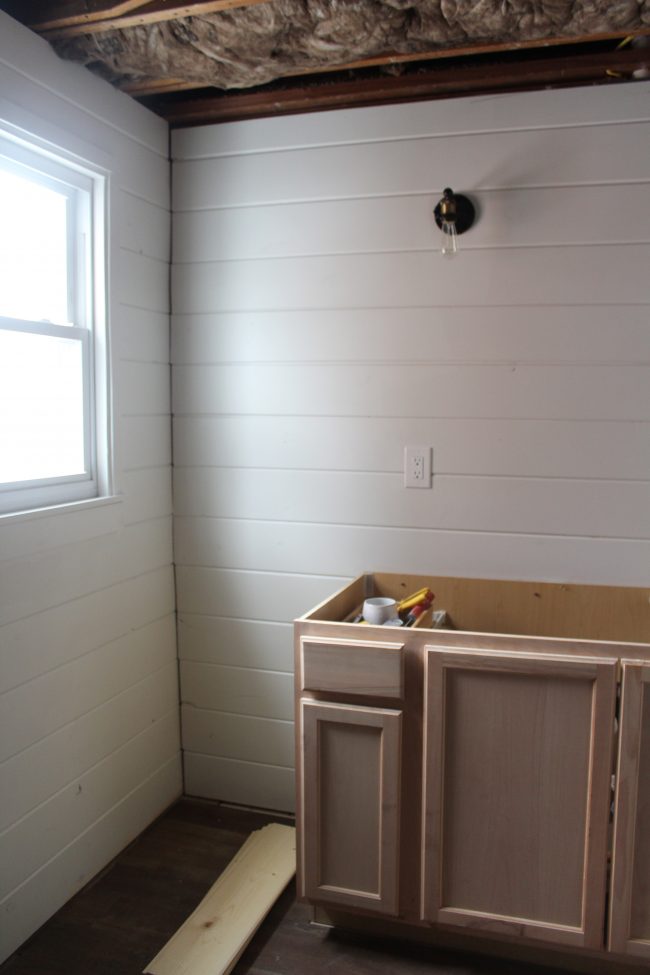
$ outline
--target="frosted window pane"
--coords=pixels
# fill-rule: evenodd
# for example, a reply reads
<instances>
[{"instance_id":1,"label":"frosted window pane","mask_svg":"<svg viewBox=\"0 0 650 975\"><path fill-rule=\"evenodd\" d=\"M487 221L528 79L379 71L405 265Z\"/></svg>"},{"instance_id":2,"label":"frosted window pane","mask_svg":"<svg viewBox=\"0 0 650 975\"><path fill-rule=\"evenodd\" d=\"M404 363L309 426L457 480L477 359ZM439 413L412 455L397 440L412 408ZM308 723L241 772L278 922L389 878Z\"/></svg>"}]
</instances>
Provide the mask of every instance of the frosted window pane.
<instances>
[{"instance_id":1,"label":"frosted window pane","mask_svg":"<svg viewBox=\"0 0 650 975\"><path fill-rule=\"evenodd\" d=\"M66 476L84 473L82 345L80 341L0 330L0 483Z\"/></svg>"},{"instance_id":2,"label":"frosted window pane","mask_svg":"<svg viewBox=\"0 0 650 975\"><path fill-rule=\"evenodd\" d=\"M66 324L69 320L68 301L67 252L67 196L0 168L0 316Z\"/></svg>"}]
</instances>

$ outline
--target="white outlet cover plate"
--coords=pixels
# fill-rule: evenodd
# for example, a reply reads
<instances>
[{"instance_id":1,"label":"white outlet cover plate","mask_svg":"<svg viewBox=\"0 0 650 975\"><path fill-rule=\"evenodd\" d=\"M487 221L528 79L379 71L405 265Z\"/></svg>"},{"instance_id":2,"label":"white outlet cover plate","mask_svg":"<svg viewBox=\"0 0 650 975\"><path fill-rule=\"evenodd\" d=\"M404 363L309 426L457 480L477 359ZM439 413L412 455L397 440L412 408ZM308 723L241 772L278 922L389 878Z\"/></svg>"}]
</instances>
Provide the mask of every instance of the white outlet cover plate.
<instances>
[{"instance_id":1,"label":"white outlet cover plate","mask_svg":"<svg viewBox=\"0 0 650 975\"><path fill-rule=\"evenodd\" d=\"M410 445L404 447L404 487L409 488L420 488L427 489L431 488L432 466L432 448L427 445Z\"/></svg>"}]
</instances>

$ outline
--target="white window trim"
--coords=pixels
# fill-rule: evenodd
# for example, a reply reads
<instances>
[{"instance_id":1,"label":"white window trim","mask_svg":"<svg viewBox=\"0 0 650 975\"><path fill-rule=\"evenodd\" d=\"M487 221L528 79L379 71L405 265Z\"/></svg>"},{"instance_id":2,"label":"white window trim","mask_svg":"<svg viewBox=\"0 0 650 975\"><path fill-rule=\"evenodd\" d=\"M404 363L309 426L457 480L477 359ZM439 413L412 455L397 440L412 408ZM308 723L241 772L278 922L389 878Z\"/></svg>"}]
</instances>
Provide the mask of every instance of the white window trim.
<instances>
[{"instance_id":1,"label":"white window trim","mask_svg":"<svg viewBox=\"0 0 650 975\"><path fill-rule=\"evenodd\" d=\"M19 171L26 166L35 172L41 185L51 185L75 201L76 227L70 220L69 231L74 237L70 252L76 264L74 277L78 293L68 295L68 306L74 309L73 324L60 325L47 322L34 322L0 317L0 328L78 340L81 344L84 369L84 412L86 417L84 450L86 474L0 485L0 515L3 519L58 507L68 510L75 502L84 504L113 497L114 472L113 463L112 411L108 330L108 218L109 176L107 172L37 138L0 123L0 152L4 161L15 162ZM81 230L79 219L83 222L83 244L78 246ZM83 262L82 274L77 273L79 262Z\"/></svg>"}]
</instances>

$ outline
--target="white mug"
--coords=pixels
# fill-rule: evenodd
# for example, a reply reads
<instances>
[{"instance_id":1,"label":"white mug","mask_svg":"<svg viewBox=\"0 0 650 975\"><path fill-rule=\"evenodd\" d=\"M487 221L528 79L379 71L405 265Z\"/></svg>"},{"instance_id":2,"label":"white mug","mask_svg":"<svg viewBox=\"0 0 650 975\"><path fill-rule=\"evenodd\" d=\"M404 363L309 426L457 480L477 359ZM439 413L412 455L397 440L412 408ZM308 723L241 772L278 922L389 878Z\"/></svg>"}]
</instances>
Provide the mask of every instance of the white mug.
<instances>
[{"instance_id":1,"label":"white mug","mask_svg":"<svg viewBox=\"0 0 650 975\"><path fill-rule=\"evenodd\" d=\"M365 600L362 608L363 619L368 623L374 625L382 625L398 616L396 600L388 597L373 597Z\"/></svg>"}]
</instances>

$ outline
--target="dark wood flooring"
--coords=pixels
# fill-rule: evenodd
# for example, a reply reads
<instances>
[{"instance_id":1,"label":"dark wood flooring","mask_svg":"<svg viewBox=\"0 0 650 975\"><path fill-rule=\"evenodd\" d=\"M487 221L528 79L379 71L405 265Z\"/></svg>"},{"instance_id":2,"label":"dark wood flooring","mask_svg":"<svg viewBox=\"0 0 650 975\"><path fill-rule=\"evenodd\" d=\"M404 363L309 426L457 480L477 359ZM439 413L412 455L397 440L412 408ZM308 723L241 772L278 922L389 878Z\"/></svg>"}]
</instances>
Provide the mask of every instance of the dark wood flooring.
<instances>
[{"instance_id":1,"label":"dark wood flooring","mask_svg":"<svg viewBox=\"0 0 650 975\"><path fill-rule=\"evenodd\" d=\"M138 975L189 915L251 832L275 818L214 803L183 799L164 814L91 883L59 911L0 968L0 975ZM432 948L344 933L311 924L309 908L296 902L293 883L277 902L239 962L232 975L464 975L551 975L551 969Z\"/></svg>"}]
</instances>

